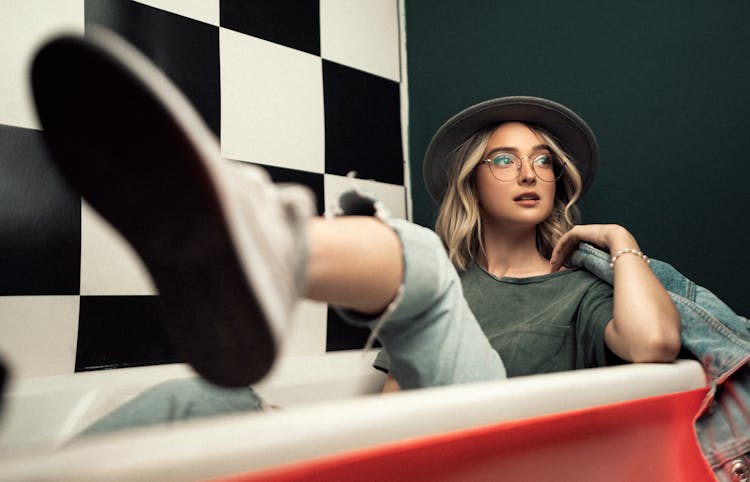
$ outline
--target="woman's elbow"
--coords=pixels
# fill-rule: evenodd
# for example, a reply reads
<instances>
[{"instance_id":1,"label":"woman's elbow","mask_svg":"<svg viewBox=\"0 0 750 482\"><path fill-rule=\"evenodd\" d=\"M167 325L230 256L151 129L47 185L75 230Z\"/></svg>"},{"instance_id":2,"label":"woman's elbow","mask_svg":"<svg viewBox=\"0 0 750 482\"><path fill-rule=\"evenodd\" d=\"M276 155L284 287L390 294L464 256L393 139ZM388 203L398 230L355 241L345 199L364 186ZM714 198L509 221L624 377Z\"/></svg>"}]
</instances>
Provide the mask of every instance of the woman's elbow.
<instances>
[{"instance_id":1,"label":"woman's elbow","mask_svg":"<svg viewBox=\"0 0 750 482\"><path fill-rule=\"evenodd\" d=\"M635 356L633 361L641 363L670 363L674 361L678 355L681 349L679 325L677 329L665 331L654 335L649 338L643 343L642 350Z\"/></svg>"}]
</instances>

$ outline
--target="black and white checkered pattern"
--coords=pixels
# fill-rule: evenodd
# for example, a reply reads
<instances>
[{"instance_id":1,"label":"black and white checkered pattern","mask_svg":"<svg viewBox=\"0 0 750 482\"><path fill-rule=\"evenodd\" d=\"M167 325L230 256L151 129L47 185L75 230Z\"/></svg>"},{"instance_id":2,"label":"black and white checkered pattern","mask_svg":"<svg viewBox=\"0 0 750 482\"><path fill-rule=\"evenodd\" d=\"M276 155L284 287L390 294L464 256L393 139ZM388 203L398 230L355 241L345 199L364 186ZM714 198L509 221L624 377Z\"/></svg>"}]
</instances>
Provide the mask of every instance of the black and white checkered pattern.
<instances>
[{"instance_id":1,"label":"black and white checkered pattern","mask_svg":"<svg viewBox=\"0 0 750 482\"><path fill-rule=\"evenodd\" d=\"M251 2L240 0L53 0L2 1L0 36L3 66L0 82L0 351L17 376L40 376L104 368L166 363L176 361L158 321L158 297L144 266L120 235L64 185L47 158L30 99L27 71L32 52L44 37L62 28L84 33L87 24L101 24L121 34L154 61L182 89L221 140L221 153L227 159L264 165L276 181L306 183L317 194L320 213L347 184L346 173L356 170L365 187L382 199L396 217L406 217L407 207L402 147L399 0L258 0ZM344 326L324 304L303 302L295 317L293 332L285 349L288 355L309 355L361 347L368 333Z\"/></svg>"}]
</instances>

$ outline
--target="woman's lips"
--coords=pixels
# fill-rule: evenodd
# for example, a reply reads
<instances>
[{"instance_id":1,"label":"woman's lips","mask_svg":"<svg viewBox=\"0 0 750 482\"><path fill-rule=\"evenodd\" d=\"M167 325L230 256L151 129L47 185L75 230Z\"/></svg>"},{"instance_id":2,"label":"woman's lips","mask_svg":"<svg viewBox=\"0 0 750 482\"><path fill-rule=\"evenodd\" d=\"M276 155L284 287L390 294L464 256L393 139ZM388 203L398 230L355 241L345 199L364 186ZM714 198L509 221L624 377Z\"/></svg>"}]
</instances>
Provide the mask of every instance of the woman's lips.
<instances>
[{"instance_id":1,"label":"woman's lips","mask_svg":"<svg viewBox=\"0 0 750 482\"><path fill-rule=\"evenodd\" d=\"M515 197L514 202L520 205L525 206L535 206L541 202L540 198L538 194L533 192L527 192Z\"/></svg>"}]
</instances>

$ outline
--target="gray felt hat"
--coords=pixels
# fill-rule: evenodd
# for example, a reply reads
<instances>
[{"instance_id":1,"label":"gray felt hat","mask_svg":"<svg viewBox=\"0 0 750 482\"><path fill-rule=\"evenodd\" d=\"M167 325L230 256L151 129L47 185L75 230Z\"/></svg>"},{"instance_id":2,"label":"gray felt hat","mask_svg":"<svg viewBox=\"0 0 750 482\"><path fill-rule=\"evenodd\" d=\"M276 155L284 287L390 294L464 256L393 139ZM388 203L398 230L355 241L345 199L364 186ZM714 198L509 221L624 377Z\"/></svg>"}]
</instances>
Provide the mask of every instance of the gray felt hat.
<instances>
[{"instance_id":1,"label":"gray felt hat","mask_svg":"<svg viewBox=\"0 0 750 482\"><path fill-rule=\"evenodd\" d=\"M591 129L575 112L560 104L543 98L523 96L510 96L485 101L472 106L453 116L440 127L428 146L423 163L423 175L426 187L435 202L440 203L446 192L451 164L455 161L456 149L475 132L483 127L507 121L518 121L539 126L552 134L560 142L561 146L570 156L582 176L584 193L588 190L595 176L598 156L598 147L596 139Z\"/></svg>"}]
</instances>

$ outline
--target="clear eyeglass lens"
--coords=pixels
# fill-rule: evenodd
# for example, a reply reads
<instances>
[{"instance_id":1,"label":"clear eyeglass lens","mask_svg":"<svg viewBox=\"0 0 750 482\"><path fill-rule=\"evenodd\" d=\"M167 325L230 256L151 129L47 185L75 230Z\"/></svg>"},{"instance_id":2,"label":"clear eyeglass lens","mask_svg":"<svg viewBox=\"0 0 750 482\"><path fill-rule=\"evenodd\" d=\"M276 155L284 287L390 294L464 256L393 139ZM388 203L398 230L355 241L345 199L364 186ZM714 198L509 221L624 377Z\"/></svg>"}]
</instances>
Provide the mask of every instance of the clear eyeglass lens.
<instances>
[{"instance_id":1,"label":"clear eyeglass lens","mask_svg":"<svg viewBox=\"0 0 750 482\"><path fill-rule=\"evenodd\" d=\"M505 181L510 181L517 178L522 168L522 161L516 154L499 152L492 156L489 163L492 173L498 180ZM534 171L539 178L546 181L555 181L561 176L562 172L556 174L554 166L554 158L549 154L536 154L529 158Z\"/></svg>"}]
</instances>

